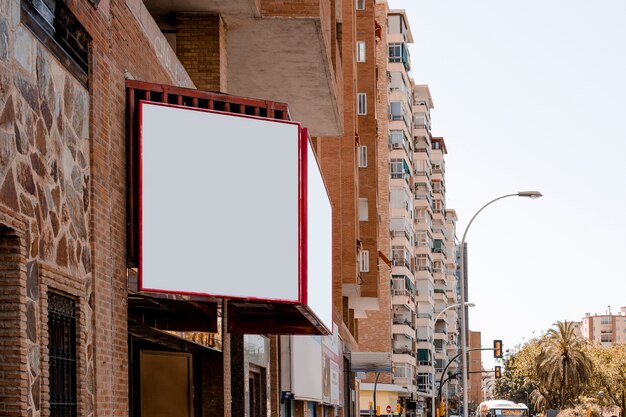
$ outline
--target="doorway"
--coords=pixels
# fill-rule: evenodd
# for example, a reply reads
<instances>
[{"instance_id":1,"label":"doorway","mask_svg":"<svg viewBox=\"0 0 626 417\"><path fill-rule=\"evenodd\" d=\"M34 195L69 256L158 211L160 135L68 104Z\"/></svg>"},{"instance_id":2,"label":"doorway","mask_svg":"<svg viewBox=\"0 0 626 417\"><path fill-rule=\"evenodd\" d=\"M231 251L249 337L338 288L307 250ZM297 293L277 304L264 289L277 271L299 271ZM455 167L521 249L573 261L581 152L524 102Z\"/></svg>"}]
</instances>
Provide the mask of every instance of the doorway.
<instances>
[{"instance_id":1,"label":"doorway","mask_svg":"<svg viewBox=\"0 0 626 417\"><path fill-rule=\"evenodd\" d=\"M140 379L141 417L193 417L192 355L188 353L141 350L140 355Z\"/></svg>"}]
</instances>

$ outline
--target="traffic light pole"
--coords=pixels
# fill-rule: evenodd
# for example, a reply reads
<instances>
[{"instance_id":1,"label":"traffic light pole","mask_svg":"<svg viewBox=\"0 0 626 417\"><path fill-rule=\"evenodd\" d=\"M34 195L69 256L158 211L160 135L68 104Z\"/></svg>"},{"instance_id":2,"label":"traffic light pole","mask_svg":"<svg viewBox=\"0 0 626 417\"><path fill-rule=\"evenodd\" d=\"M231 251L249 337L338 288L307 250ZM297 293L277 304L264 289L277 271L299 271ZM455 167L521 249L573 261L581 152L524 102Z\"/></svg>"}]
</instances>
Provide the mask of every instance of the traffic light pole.
<instances>
[{"instance_id":1,"label":"traffic light pole","mask_svg":"<svg viewBox=\"0 0 626 417\"><path fill-rule=\"evenodd\" d=\"M441 392L441 391L443 384L449 380L451 378L447 378L444 382L443 379L445 377L445 373L452 362L453 362L464 353L462 351L456 355L447 363L442 372L442 380L440 380L440 382L437 396L436 399L438 404ZM466 349L465 352L475 351L492 350L496 350L493 348L469 348L471 349ZM435 404L433 404L433 410L435 409L434 408ZM458 375L459 373L455 374L453 375ZM470 373L474 373L476 372L472 372ZM433 415L434 415L434 411L433 411ZM462 388L465 389L465 387Z\"/></svg>"}]
</instances>

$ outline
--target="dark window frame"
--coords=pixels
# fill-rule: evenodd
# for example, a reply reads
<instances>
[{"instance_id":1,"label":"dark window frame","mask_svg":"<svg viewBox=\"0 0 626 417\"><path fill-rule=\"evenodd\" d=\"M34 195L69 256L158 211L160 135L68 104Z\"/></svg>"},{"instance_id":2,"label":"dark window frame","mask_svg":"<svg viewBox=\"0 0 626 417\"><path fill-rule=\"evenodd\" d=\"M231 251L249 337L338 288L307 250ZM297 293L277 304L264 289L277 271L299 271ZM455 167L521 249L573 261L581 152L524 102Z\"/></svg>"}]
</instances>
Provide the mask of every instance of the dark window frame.
<instances>
[{"instance_id":1,"label":"dark window frame","mask_svg":"<svg viewBox=\"0 0 626 417\"><path fill-rule=\"evenodd\" d=\"M78 409L77 352L78 339L77 334L77 304L75 299L53 292L48 292L48 337L49 375L49 395L50 417L76 417Z\"/></svg>"},{"instance_id":2,"label":"dark window frame","mask_svg":"<svg viewBox=\"0 0 626 417\"><path fill-rule=\"evenodd\" d=\"M83 86L88 87L89 79L91 37L63 0L21 0L21 21L33 34L62 64L76 78L80 81Z\"/></svg>"}]
</instances>

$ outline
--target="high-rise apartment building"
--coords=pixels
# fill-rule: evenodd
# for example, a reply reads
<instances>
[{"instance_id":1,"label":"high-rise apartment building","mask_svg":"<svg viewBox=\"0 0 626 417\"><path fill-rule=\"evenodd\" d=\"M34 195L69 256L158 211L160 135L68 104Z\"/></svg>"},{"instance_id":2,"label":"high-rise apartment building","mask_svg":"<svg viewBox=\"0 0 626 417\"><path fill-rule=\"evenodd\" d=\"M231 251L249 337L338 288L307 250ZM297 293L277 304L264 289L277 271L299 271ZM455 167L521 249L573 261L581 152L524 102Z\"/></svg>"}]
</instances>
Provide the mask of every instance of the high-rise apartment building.
<instances>
[{"instance_id":1,"label":"high-rise apartment building","mask_svg":"<svg viewBox=\"0 0 626 417\"><path fill-rule=\"evenodd\" d=\"M612 314L609 308L606 314L587 314L580 323L579 328L580 334L586 339L593 343L600 343L606 346L610 346L614 344L626 344L626 307L621 307L620 312L616 314Z\"/></svg>"},{"instance_id":2,"label":"high-rise apartment building","mask_svg":"<svg viewBox=\"0 0 626 417\"><path fill-rule=\"evenodd\" d=\"M378 130L385 126L385 136L377 139L388 146L389 211L390 261L390 283L388 314L382 309L359 322L359 336L366 347L374 339L378 352L385 347L385 339L390 340L392 371L388 374L368 374L361 384L361 413L367 413L376 389L377 404L383 411L388 404L394 411L398 404L406 409L408 415L429 415L432 398L439 392L438 384L445 379L444 367L454 374L458 369L458 361L449 362L457 353L458 326L456 309L450 307L458 302L457 291L456 244L455 235L456 213L445 208L445 155L447 151L444 138L432 138L430 115L433 102L427 85L415 85L409 74L411 63L408 46L414 41L406 14L401 10L387 10L385 6L386 18L386 36L381 37L385 47L384 54L385 61L379 64L378 75L384 82L377 92L377 100L385 104L382 108L388 122L384 125L379 121ZM457 394L456 381L450 381L442 386L441 393L444 400ZM384 323L386 313L391 316L385 319L392 325L390 331ZM386 293L381 291L380 298L382 307ZM381 284L386 279L381 275Z\"/></svg>"}]
</instances>

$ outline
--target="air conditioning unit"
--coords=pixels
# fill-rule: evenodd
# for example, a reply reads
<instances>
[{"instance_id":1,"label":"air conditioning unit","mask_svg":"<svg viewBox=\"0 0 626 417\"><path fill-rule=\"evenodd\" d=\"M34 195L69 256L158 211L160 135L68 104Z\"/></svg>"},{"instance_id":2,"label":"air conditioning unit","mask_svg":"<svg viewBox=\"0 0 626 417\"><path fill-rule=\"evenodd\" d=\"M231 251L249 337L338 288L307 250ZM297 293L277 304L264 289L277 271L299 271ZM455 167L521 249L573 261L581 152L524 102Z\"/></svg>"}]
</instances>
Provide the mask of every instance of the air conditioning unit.
<instances>
[{"instance_id":1,"label":"air conditioning unit","mask_svg":"<svg viewBox=\"0 0 626 417\"><path fill-rule=\"evenodd\" d=\"M400 149L402 148L402 144L400 143L393 143L392 145L393 149Z\"/></svg>"}]
</instances>

